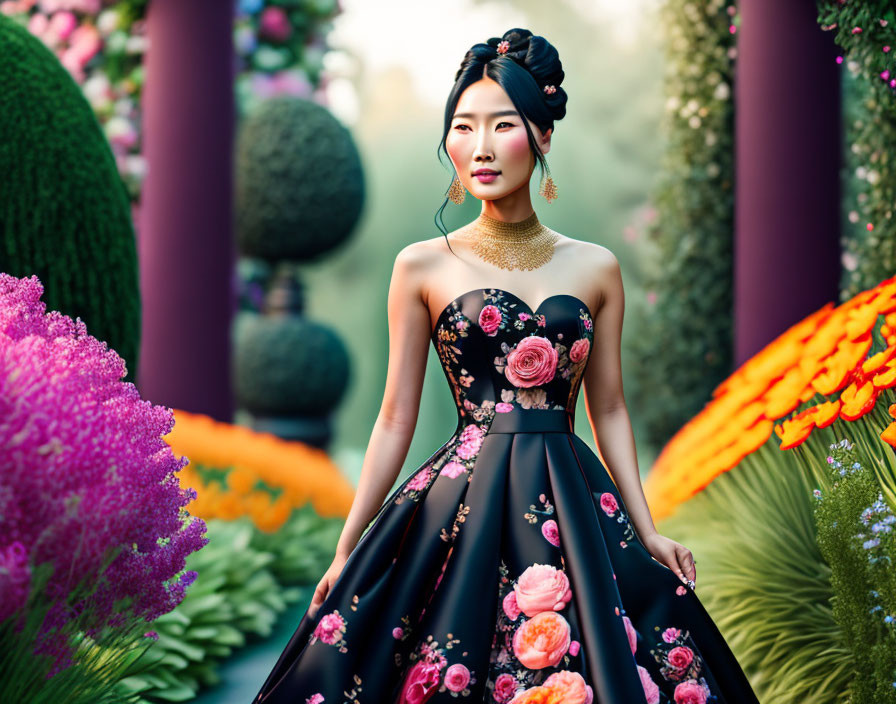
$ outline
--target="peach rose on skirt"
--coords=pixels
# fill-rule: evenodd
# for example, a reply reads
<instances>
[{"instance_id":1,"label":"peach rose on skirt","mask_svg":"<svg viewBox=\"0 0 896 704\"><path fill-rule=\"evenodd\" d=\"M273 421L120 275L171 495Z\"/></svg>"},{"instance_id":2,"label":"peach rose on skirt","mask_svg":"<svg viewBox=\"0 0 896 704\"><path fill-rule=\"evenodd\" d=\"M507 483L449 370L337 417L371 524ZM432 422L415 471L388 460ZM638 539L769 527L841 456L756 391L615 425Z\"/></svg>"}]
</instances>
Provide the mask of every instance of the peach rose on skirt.
<instances>
[{"instance_id":1,"label":"peach rose on skirt","mask_svg":"<svg viewBox=\"0 0 896 704\"><path fill-rule=\"evenodd\" d=\"M502 315L499 309L493 305L485 305L480 313L478 323L483 332L490 336L494 336L502 321Z\"/></svg>"},{"instance_id":2,"label":"peach rose on skirt","mask_svg":"<svg viewBox=\"0 0 896 704\"><path fill-rule=\"evenodd\" d=\"M540 336L532 335L522 339L507 355L507 365L505 369L505 376L515 386L523 388L538 386L549 382L553 379L558 361L558 353L550 341Z\"/></svg>"},{"instance_id":3,"label":"peach rose on skirt","mask_svg":"<svg viewBox=\"0 0 896 704\"><path fill-rule=\"evenodd\" d=\"M561 701L565 704L585 704L588 700L588 694L585 681L581 674L567 670L561 670L550 675L542 685L549 688L561 695Z\"/></svg>"},{"instance_id":4,"label":"peach rose on skirt","mask_svg":"<svg viewBox=\"0 0 896 704\"><path fill-rule=\"evenodd\" d=\"M567 651L571 640L570 624L562 615L553 611L544 611L528 619L517 628L512 641L514 654L523 666L530 669L537 669L556 666Z\"/></svg>"},{"instance_id":5,"label":"peach rose on skirt","mask_svg":"<svg viewBox=\"0 0 896 704\"><path fill-rule=\"evenodd\" d=\"M519 577L514 587L517 604L526 615L531 617L542 611L550 610L557 611L565 607L572 597L569 580L565 572L551 565L537 563L528 567Z\"/></svg>"}]
</instances>

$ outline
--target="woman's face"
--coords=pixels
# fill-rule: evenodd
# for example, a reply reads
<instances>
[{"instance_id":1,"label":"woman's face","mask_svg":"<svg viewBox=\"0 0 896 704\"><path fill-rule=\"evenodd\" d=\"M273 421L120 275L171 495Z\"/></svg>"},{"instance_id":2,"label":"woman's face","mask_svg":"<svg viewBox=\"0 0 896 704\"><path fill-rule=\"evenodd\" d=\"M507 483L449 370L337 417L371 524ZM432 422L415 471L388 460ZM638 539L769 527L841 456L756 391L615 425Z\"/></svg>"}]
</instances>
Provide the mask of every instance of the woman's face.
<instances>
[{"instance_id":1,"label":"woman's face","mask_svg":"<svg viewBox=\"0 0 896 704\"><path fill-rule=\"evenodd\" d=\"M481 200L494 200L505 196L528 184L536 161L529 144L526 130L521 117L503 88L491 78L485 77L466 88L459 98L446 140L446 149L462 184L472 195ZM527 121L543 153L549 152L551 132L549 128L544 136L531 120ZM497 175L479 177L473 174L480 169L495 171Z\"/></svg>"}]
</instances>

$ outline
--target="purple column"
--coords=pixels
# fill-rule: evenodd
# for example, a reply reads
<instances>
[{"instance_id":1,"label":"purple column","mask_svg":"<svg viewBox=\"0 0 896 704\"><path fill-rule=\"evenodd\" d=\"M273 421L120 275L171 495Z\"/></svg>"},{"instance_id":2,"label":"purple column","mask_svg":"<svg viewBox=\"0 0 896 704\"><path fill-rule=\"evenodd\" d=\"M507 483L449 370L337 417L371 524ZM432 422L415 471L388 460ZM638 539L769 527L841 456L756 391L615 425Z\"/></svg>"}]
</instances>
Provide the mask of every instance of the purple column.
<instances>
[{"instance_id":1,"label":"purple column","mask_svg":"<svg viewBox=\"0 0 896 704\"><path fill-rule=\"evenodd\" d=\"M140 264L143 317L138 387L143 397L157 404L207 414L225 422L233 419L229 377L230 325L235 306L232 285L236 253L232 229L232 141L235 119L232 34L233 4L227 0L150 0L147 29L150 44L145 61L146 83L143 95L145 153L148 161L148 174L143 188L138 245Z\"/></svg>"},{"instance_id":2,"label":"purple column","mask_svg":"<svg viewBox=\"0 0 896 704\"><path fill-rule=\"evenodd\" d=\"M825 32L818 26L816 0L747 0L740 4L741 19L736 84L736 166L734 334L735 362L738 366L790 326L829 301L837 301L839 276L841 117L839 66L832 32Z\"/></svg>"}]
</instances>

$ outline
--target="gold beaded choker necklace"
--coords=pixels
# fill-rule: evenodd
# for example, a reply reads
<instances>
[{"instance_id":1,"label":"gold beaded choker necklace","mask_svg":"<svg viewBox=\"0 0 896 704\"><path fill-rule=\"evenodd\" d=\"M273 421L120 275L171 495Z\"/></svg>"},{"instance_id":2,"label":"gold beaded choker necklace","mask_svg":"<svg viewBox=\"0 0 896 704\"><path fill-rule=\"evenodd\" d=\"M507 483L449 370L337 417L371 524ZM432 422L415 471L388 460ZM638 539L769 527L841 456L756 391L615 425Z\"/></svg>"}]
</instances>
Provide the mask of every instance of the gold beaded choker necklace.
<instances>
[{"instance_id":1,"label":"gold beaded choker necklace","mask_svg":"<svg viewBox=\"0 0 896 704\"><path fill-rule=\"evenodd\" d=\"M519 269L530 270L539 268L551 260L559 235L540 223L535 212L528 217L519 222L506 222L482 214L465 228L465 239L472 240L472 249L482 259L502 269Z\"/></svg>"}]
</instances>

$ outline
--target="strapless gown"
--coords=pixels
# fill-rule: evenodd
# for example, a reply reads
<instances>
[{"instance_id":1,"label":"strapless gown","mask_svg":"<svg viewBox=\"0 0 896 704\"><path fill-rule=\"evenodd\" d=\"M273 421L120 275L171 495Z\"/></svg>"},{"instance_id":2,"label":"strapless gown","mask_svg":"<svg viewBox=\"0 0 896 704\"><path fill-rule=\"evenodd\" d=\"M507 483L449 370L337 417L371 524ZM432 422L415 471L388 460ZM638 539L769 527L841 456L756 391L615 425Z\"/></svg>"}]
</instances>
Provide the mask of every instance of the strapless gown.
<instances>
[{"instance_id":1,"label":"strapless gown","mask_svg":"<svg viewBox=\"0 0 896 704\"><path fill-rule=\"evenodd\" d=\"M592 315L585 303L571 294L552 295L534 309L509 291L493 288L467 291L441 312L431 336L456 404L458 423L450 438L392 492L367 527L319 610L310 618L307 611L254 700L268 704L378 704L556 702L571 704L759 704L746 676L695 593L672 570L650 556L636 534L615 484L599 458L574 431L573 412L594 340Z\"/></svg>"}]
</instances>

